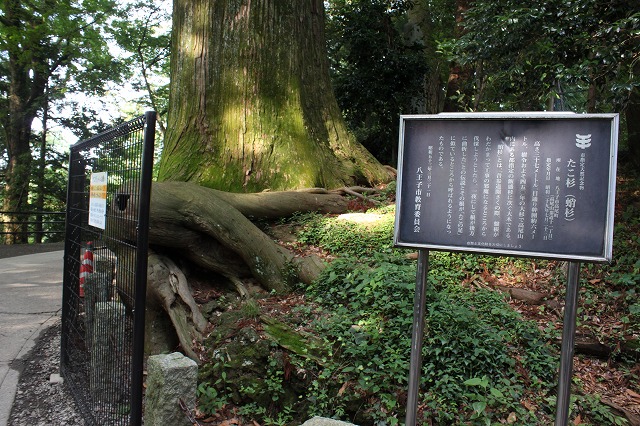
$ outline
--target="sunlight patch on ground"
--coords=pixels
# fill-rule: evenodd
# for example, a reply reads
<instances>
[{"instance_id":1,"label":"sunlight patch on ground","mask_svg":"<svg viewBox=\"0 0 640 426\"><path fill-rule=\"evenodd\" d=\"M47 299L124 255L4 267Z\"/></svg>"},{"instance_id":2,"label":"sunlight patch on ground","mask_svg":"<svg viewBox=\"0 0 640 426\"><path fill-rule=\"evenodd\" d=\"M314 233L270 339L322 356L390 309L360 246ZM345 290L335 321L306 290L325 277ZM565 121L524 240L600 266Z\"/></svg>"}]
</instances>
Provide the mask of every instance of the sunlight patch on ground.
<instances>
[{"instance_id":1,"label":"sunlight patch on ground","mask_svg":"<svg viewBox=\"0 0 640 426\"><path fill-rule=\"evenodd\" d=\"M388 215L378 214L356 213L345 213L347 214L342 214L337 217L337 220L341 220L365 226L374 226L383 223L388 219Z\"/></svg>"}]
</instances>

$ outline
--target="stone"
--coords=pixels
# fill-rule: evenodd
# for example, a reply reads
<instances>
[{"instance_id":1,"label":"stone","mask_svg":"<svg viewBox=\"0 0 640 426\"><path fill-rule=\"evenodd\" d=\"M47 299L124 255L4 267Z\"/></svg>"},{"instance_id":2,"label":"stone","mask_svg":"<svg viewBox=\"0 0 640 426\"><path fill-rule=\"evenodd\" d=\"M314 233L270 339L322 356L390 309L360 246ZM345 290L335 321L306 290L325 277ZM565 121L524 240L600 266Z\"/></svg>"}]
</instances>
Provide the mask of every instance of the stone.
<instances>
[{"instance_id":1,"label":"stone","mask_svg":"<svg viewBox=\"0 0 640 426\"><path fill-rule=\"evenodd\" d=\"M100 302L95 304L94 312L91 353L90 388L94 399L98 401L118 401L129 392L128 386L123 382L122 362L120 357L123 352L123 347L126 336L125 321L126 310L124 304L117 302Z\"/></svg>"},{"instance_id":2,"label":"stone","mask_svg":"<svg viewBox=\"0 0 640 426\"><path fill-rule=\"evenodd\" d=\"M198 369L196 362L180 353L175 352L170 354L155 355L148 358L145 404L145 426L152 426L192 426L191 422L180 406L180 401L190 410L194 409L196 404L196 393Z\"/></svg>"},{"instance_id":3,"label":"stone","mask_svg":"<svg viewBox=\"0 0 640 426\"><path fill-rule=\"evenodd\" d=\"M56 373L52 373L50 376L49 383L52 384L60 384L64 383L64 379L60 374Z\"/></svg>"},{"instance_id":4,"label":"stone","mask_svg":"<svg viewBox=\"0 0 640 426\"><path fill-rule=\"evenodd\" d=\"M179 344L179 340L171 319L161 306L150 303L147 303L145 311L145 356L171 353Z\"/></svg>"},{"instance_id":5,"label":"stone","mask_svg":"<svg viewBox=\"0 0 640 426\"><path fill-rule=\"evenodd\" d=\"M322 417L313 417L305 422L300 426L357 426L347 422Z\"/></svg>"},{"instance_id":6,"label":"stone","mask_svg":"<svg viewBox=\"0 0 640 426\"><path fill-rule=\"evenodd\" d=\"M91 348L93 344L93 331L95 311L95 307L96 303L107 302L112 298L112 289L113 271L114 265L112 260L104 260L101 256L96 254L94 257L94 265L93 272L88 274L85 280L85 290L84 305L86 320L86 333L85 337L87 346Z\"/></svg>"}]
</instances>

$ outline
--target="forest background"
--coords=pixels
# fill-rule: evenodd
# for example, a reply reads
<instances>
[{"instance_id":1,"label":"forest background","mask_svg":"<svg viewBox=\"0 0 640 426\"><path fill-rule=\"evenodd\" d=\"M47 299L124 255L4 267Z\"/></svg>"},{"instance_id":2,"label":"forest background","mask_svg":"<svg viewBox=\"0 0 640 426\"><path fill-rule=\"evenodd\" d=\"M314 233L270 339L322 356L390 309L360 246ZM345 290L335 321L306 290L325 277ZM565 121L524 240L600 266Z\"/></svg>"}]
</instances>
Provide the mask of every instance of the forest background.
<instances>
[{"instance_id":1,"label":"forest background","mask_svg":"<svg viewBox=\"0 0 640 426\"><path fill-rule=\"evenodd\" d=\"M380 163L396 165L399 114L451 111L532 111L617 112L621 115L619 165L618 221L613 266L585 266L580 324L588 342L603 346L595 358L582 358L578 374L583 381L572 416L574 424L617 424L640 415L637 360L640 306L637 297L640 263L638 259L638 165L640 161L640 6L624 1L539 1L534 8L516 1L425 0L407 1L325 1L325 32L333 90L350 132ZM66 190L66 146L149 109L158 110L160 135L165 135L169 105L170 4L105 1L4 1L0 17L0 175L4 212L58 211L63 208ZM563 297L562 263L493 259L474 256L438 255L432 267L435 273L430 315L432 338L425 351L432 362L423 375L431 390L425 393L421 416L435 424L533 423L553 411L553 353L561 311L552 301ZM394 425L401 417L406 358L388 353L393 332L377 333L383 321L399 316L409 318L406 305L375 308L375 300L410 300L412 265L390 245L389 223L382 219L381 229L342 228L324 217L300 216L290 221L301 229L296 241L325 251L326 258L340 257L321 280L303 291L316 299L298 307L298 315L316 318L315 329L357 345L340 347L341 357L312 368L303 356L295 366L308 373L316 393L302 399L313 400L316 411L283 398L265 403L247 396L268 390L243 389L244 398L232 399L225 390L233 385L214 380L225 366L214 363L201 381L202 413L250 418L249 413L262 413L254 420L274 424L312 413ZM339 309L328 317L318 314L331 305L364 294L373 295L368 307L350 306L361 315L355 319ZM543 296L532 307L511 295L510 308L494 290L500 287L525 289ZM271 358L271 394L285 393L278 361ZM246 314L257 316L273 302L268 299L254 304L235 303ZM24 229L16 213L4 213L7 231ZM384 204L394 189L386 187L376 202ZM355 247L347 241L361 241L361 234L375 242ZM10 235L5 243L25 243L26 237ZM524 320L539 321L534 333ZM361 352L363 338L372 353ZM389 206L373 214L390 215ZM381 294L380 280L386 290L399 293ZM277 301L283 307L294 302L288 299ZM393 284L388 276L405 277ZM398 331L398 348L405 341Z\"/></svg>"}]
</instances>

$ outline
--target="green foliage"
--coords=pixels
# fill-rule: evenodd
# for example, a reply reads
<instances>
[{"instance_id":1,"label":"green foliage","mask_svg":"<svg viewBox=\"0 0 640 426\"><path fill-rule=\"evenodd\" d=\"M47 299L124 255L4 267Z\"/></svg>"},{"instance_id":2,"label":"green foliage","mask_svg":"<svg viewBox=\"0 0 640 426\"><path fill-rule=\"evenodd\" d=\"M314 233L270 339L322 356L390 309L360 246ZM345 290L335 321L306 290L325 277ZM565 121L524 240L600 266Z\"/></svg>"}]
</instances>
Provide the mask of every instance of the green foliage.
<instances>
[{"instance_id":1,"label":"green foliage","mask_svg":"<svg viewBox=\"0 0 640 426\"><path fill-rule=\"evenodd\" d=\"M377 252L391 252L393 244L393 230L394 220L393 211L386 211L373 223L363 224L340 218L328 218L318 214L312 214L297 218L302 222L302 228L298 235L298 242L319 246L337 255L362 256ZM375 214L375 210L370 211Z\"/></svg>"},{"instance_id":2,"label":"green foliage","mask_svg":"<svg viewBox=\"0 0 640 426\"><path fill-rule=\"evenodd\" d=\"M240 311L243 317L250 319L254 319L258 318L261 312L260 307L257 302L253 299L249 299L241 304Z\"/></svg>"},{"instance_id":3,"label":"green foliage","mask_svg":"<svg viewBox=\"0 0 640 426\"><path fill-rule=\"evenodd\" d=\"M118 29L114 35L116 42L126 53L124 61L132 73L131 87L141 94L135 102L146 109L151 108L158 113L160 122L163 122L168 110L169 86L169 61L171 30L171 5L169 1L151 2L136 2L129 6L137 12L115 22L114 26ZM139 111L134 115L138 115L144 111Z\"/></svg>"},{"instance_id":4,"label":"green foliage","mask_svg":"<svg viewBox=\"0 0 640 426\"><path fill-rule=\"evenodd\" d=\"M327 11L327 38L333 83L337 99L350 128L361 143L382 162L388 164L395 161L395 149L398 138L397 133L399 114L412 112L412 101L421 91L427 68L422 46L403 37L402 30L407 22L407 12L411 2L395 0L366 0L348 1L330 1Z\"/></svg>"},{"instance_id":5,"label":"green foliage","mask_svg":"<svg viewBox=\"0 0 640 426\"><path fill-rule=\"evenodd\" d=\"M201 411L207 413L214 413L225 406L228 402L227 398L223 395L221 395L215 387L211 387L204 383L200 383L197 388L198 406Z\"/></svg>"},{"instance_id":6,"label":"green foliage","mask_svg":"<svg viewBox=\"0 0 640 426\"><path fill-rule=\"evenodd\" d=\"M370 419L389 419L398 413L396 404L398 393L406 383L406 373L408 369L408 350L410 346L410 331L412 320L412 297L415 271L408 264L404 265L383 261L380 265L355 263L353 259L335 260L330 269L317 283L306 290L316 301L331 310L314 321L313 325L320 335L331 336L334 351L322 366L311 386L313 390L308 397L312 404L312 414L341 415L354 410L353 403L373 397L377 400L365 408L363 415ZM345 388L339 393L340 386Z\"/></svg>"},{"instance_id":7,"label":"green foliage","mask_svg":"<svg viewBox=\"0 0 640 426\"><path fill-rule=\"evenodd\" d=\"M323 365L312 385L311 400L315 408L313 414L338 415L351 412L350 402L370 400L360 413L363 423L391 424L403 415L396 402L405 390L408 370L416 266L396 256L378 256L370 262L360 262L352 258L339 259L333 262L321 279L306 291L318 303L330 310L316 320L313 325L321 335L332 336L334 353ZM524 321L495 292L479 291L474 293L429 290L428 299L422 380L424 392L422 399L432 420L445 423L466 418L477 418L499 420L514 412L522 419L535 420L519 402L526 394L539 400L553 389L554 359L535 326ZM476 382L470 379L492 377L492 384L484 389L468 388ZM334 388L341 385L345 388L337 394ZM523 383L530 383L525 391Z\"/></svg>"},{"instance_id":8,"label":"green foliage","mask_svg":"<svg viewBox=\"0 0 640 426\"><path fill-rule=\"evenodd\" d=\"M243 418L271 424L300 421L314 415L342 418L363 425L393 425L403 423L408 374L416 272L415 262L407 259L404 252L391 248L392 227L348 224L342 219L307 214L297 216L291 220L301 228L301 238L307 243L317 244L339 257L333 261L316 282L303 289L307 300L285 315L290 326L277 322L279 330L272 330L269 321L260 326L271 341L269 354L262 356L260 381L252 381L245 375L237 375L229 391ZM536 323L526 321L507 304L500 293L461 285L480 273L511 279L532 268L553 268L551 262L438 252L430 252L420 394L420 421L427 423L489 425L509 423L525 425L551 423L554 414L558 354L547 343L557 339L554 329L541 330ZM615 246L622 256L607 277L637 276L639 264L637 260L637 217L635 203L629 203L626 213L628 230L617 229ZM623 422L593 396L573 398L572 413L591 425L617 425ZM630 280L620 282L621 293L609 300L629 302L629 328L637 314ZM317 335L307 340L313 354L279 336L283 329L288 336L297 329L301 336ZM591 283L585 283L586 305L602 301L603 291L596 292ZM392 209L375 209L370 215L382 215L382 223L391 218ZM215 328L221 340L236 333L218 324ZM232 359L247 359L239 352L228 352ZM601 266L589 266L589 274L600 273ZM230 323L238 323L238 318L226 311ZM229 374L236 373L238 367L228 367ZM221 377L219 371L208 377ZM629 366L629 378L634 374Z\"/></svg>"},{"instance_id":9,"label":"green foliage","mask_svg":"<svg viewBox=\"0 0 640 426\"><path fill-rule=\"evenodd\" d=\"M459 284L474 274L485 272L510 278L533 266L530 260L437 252L430 252L427 302L426 329L423 358L421 402L425 418L438 424L495 424L515 419L521 424L535 424L541 421L551 421L556 383L557 356L545 343L556 338L554 330L541 332L535 323L524 321L519 314L509 307L499 293L483 290L471 292ZM304 290L321 308L313 310L306 306L298 309L314 318L312 325L319 336L327 336L334 351L318 366L306 360L296 358L299 368L308 372L315 371L306 399L310 402L310 414L356 419L363 424L395 424L405 415L397 404L406 390L413 308L412 303L415 281L415 265L389 245L392 229L380 230L373 239L370 228L346 225L336 218L308 215L296 219L302 228L301 236L306 242L316 244L342 257L333 262L320 279ZM583 403L579 411L594 424L617 424L620 420L601 405ZM524 399L539 409L532 413L521 404ZM370 244L351 244L363 237L357 234L367 235Z\"/></svg>"},{"instance_id":10,"label":"green foliage","mask_svg":"<svg viewBox=\"0 0 640 426\"><path fill-rule=\"evenodd\" d=\"M1 75L0 98L5 98L9 87L16 84L28 84L28 88L36 92L26 93L31 97L23 99L29 115L35 114L50 102L58 101L68 94L81 92L87 95L105 93L108 82L121 82L124 75L123 64L115 60L109 51L108 35L111 31L110 22L119 12L114 1L108 0L71 2L38 0L27 4L13 1L3 3L2 12L11 18L0 22L0 68L4 71ZM24 73L31 73L34 77L21 82ZM1 102L0 108L7 108L8 104ZM8 74L9 67L15 74Z\"/></svg>"},{"instance_id":11,"label":"green foliage","mask_svg":"<svg viewBox=\"0 0 640 426\"><path fill-rule=\"evenodd\" d=\"M455 40L443 41L441 47L462 64L477 71L473 82L475 99L460 99L460 104L484 110L544 110L552 93L556 98L556 109L579 111L616 111L623 108L633 87L638 87L637 76L634 72L634 53L638 48L634 40L640 28L640 4L617 1L605 4L596 0L578 1L548 0L534 6L513 0L475 1L464 16L464 35ZM589 86L596 90L587 97Z\"/></svg>"},{"instance_id":12,"label":"green foliage","mask_svg":"<svg viewBox=\"0 0 640 426\"><path fill-rule=\"evenodd\" d=\"M97 113L86 107L72 108L79 105L66 101L73 95L105 95L111 83L120 84L126 77L126 67L111 54L109 37L114 16L120 12L115 1L109 0L52 1L38 0L27 2L8 0L0 4L0 107L0 126L2 130L2 155L8 164L0 163L5 179L12 185L2 185L4 210L25 211L34 206L39 210L44 208L41 193L38 201L29 206L31 192L44 191L47 179L46 162L40 163L38 173L34 173L32 147L35 138L32 129L33 121L40 116L46 131L55 122L84 135L87 129L87 122L81 119L88 115L93 118ZM44 157L47 141L47 134L39 136L45 146L40 153ZM35 178L34 186L29 187L30 179ZM23 238L11 237L19 241Z\"/></svg>"},{"instance_id":13,"label":"green foliage","mask_svg":"<svg viewBox=\"0 0 640 426\"><path fill-rule=\"evenodd\" d=\"M622 179L618 185L618 202L621 207L618 213L614 229L613 250L613 264L591 264L585 266L586 272L581 283L582 291L581 315L579 319L583 327L589 329L599 340L615 348L625 348L625 355L633 359L640 356L640 346L635 338L640 332L640 307L638 296L640 292L640 228L640 204L636 201L640 188L640 181L635 174L632 179ZM617 326L603 328L598 319L602 315L617 318Z\"/></svg>"},{"instance_id":14,"label":"green foliage","mask_svg":"<svg viewBox=\"0 0 640 426\"><path fill-rule=\"evenodd\" d=\"M471 392L467 394L470 400L475 401L471 404L473 411L471 418L473 420L483 417L487 408L491 408L496 407L503 403L507 399L503 393L497 388L490 386L489 380L485 375L481 378L476 377L466 380L463 384L473 389L478 389L478 392Z\"/></svg>"},{"instance_id":15,"label":"green foliage","mask_svg":"<svg viewBox=\"0 0 640 426\"><path fill-rule=\"evenodd\" d=\"M302 353L309 350L312 344L304 346L303 338L291 328L271 318L266 318L266 322L258 327L260 307L254 300L238 304L231 303L221 315L215 317L213 330L206 343L211 360L199 370L199 404L201 411L211 415L225 410L232 406L238 407L239 413L248 419L252 419L262 424L284 424L290 422L298 408L299 402L295 388L291 388L290 358L294 356L296 350ZM260 334L256 329L264 329L264 334Z\"/></svg>"},{"instance_id":16,"label":"green foliage","mask_svg":"<svg viewBox=\"0 0 640 426\"><path fill-rule=\"evenodd\" d=\"M609 407L602 403L598 396L586 395L576 395L571 397L571 409L584 415L593 425L609 425L616 426L628 424L627 420L614 414Z\"/></svg>"}]
</instances>

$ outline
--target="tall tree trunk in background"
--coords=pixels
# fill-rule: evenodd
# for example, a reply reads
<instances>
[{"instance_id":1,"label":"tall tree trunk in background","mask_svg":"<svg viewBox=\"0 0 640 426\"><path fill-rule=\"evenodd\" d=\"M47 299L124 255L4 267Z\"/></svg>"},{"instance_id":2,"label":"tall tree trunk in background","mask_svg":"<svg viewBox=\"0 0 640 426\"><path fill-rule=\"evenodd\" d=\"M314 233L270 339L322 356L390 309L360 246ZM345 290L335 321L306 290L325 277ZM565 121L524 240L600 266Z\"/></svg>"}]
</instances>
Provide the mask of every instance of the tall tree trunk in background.
<instances>
[{"instance_id":1,"label":"tall tree trunk in background","mask_svg":"<svg viewBox=\"0 0 640 426\"><path fill-rule=\"evenodd\" d=\"M10 223L4 227L6 233L5 244L26 243L26 235L21 233L22 229L20 222L23 218L15 212L25 211L28 199L30 168L32 160L30 145L31 126L35 115L29 111L29 107L24 102L28 97L27 71L16 61L10 61L10 74L12 78L12 82L9 88L8 111L8 116L2 118L8 157L8 162L6 170L6 184L4 190L4 202L3 209L9 213L5 216Z\"/></svg>"},{"instance_id":2,"label":"tall tree trunk in background","mask_svg":"<svg viewBox=\"0 0 640 426\"><path fill-rule=\"evenodd\" d=\"M4 199L3 210L13 212L20 212L26 210L28 203L29 187L32 159L30 144L32 124L42 100L48 77L38 68L32 67L33 64L25 60L24 53L19 45L12 44L8 50L8 96L1 109L6 114L0 114L0 122L4 131L8 158L6 173L6 184L4 188ZM20 2L16 0L5 0L3 24L7 33L21 34L25 27L25 23L21 21L20 10ZM20 215L10 213L4 218L13 223L5 226L5 232L11 232L5 238L5 243L10 244L27 242L26 225L19 222L26 220Z\"/></svg>"},{"instance_id":3,"label":"tall tree trunk in background","mask_svg":"<svg viewBox=\"0 0 640 426\"><path fill-rule=\"evenodd\" d=\"M166 138L159 171L160 180L192 181L205 186L233 192L289 189L314 186L333 187L356 183L376 183L390 180L389 172L348 134L330 84L324 32L324 6L322 0L174 0L170 103Z\"/></svg>"},{"instance_id":4,"label":"tall tree trunk in background","mask_svg":"<svg viewBox=\"0 0 640 426\"><path fill-rule=\"evenodd\" d=\"M638 169L640 169L640 90L638 87L634 87L631 92L629 101L626 107L625 114L627 130L627 137L630 156ZM636 61L634 68L634 75L640 76L640 62Z\"/></svg>"},{"instance_id":5,"label":"tall tree trunk in background","mask_svg":"<svg viewBox=\"0 0 640 426\"><path fill-rule=\"evenodd\" d=\"M8 162L6 172L6 184L4 190L4 202L3 209L8 212L7 218L10 223L5 228L5 232L9 232L5 239L5 243L10 244L26 242L26 235L21 233L22 227L19 222L24 218L14 213L26 210L28 199L29 183L32 159L30 147L31 128L35 113L25 101L29 99L29 91L27 70L16 61L11 60L10 67L11 83L9 89L8 109L9 113L7 117L2 118L8 157Z\"/></svg>"},{"instance_id":6,"label":"tall tree trunk in background","mask_svg":"<svg viewBox=\"0 0 640 426\"><path fill-rule=\"evenodd\" d=\"M9 223L5 226L5 232L7 232L5 239L6 244L27 243L27 236L24 232L26 227L21 223L25 218L18 213L27 210L30 170L30 165L32 161L31 153L29 147L29 136L25 138L7 138L7 148L9 159L6 171L6 184L4 190L4 203L3 208L7 213L5 217Z\"/></svg>"},{"instance_id":7,"label":"tall tree trunk in background","mask_svg":"<svg viewBox=\"0 0 640 426\"><path fill-rule=\"evenodd\" d=\"M44 211L45 197L45 179L46 159L47 145L48 123L48 101L45 100L45 106L42 113L42 132L40 140L40 147L39 151L36 181L37 187L37 192L35 196L35 201L34 206L36 211L34 233L35 233L34 242L38 244L43 242L44 232L44 217L42 213ZM45 91L45 99L48 98L48 93Z\"/></svg>"},{"instance_id":8,"label":"tall tree trunk in background","mask_svg":"<svg viewBox=\"0 0 640 426\"><path fill-rule=\"evenodd\" d=\"M422 95L415 100L416 113L436 114L443 111L449 73L449 63L439 51L438 39L454 37L455 21L453 17L455 9L455 0L446 0L436 6L430 2L416 2L408 12L408 22L405 27L405 36L412 42L417 42L423 45L429 71L425 76Z\"/></svg>"},{"instance_id":9,"label":"tall tree trunk in background","mask_svg":"<svg viewBox=\"0 0 640 426\"><path fill-rule=\"evenodd\" d=\"M444 106L444 112L455 112L463 110L472 105L470 97L471 93L467 86L468 82L473 78L472 68L465 66L455 62L450 65L450 69ZM454 36L457 38L463 34L463 21L464 15L474 0L456 0L455 23ZM464 94L469 95L463 97L462 101L455 99Z\"/></svg>"}]
</instances>

